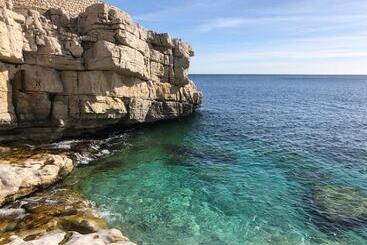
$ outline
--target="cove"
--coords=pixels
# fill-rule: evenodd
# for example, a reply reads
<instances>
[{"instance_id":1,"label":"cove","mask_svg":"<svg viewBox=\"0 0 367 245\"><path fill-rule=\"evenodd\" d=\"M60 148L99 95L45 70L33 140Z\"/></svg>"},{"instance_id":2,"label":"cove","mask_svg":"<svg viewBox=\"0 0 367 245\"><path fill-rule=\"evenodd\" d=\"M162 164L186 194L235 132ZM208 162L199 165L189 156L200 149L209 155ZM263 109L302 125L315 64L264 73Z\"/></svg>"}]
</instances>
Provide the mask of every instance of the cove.
<instances>
[{"instance_id":1,"label":"cove","mask_svg":"<svg viewBox=\"0 0 367 245\"><path fill-rule=\"evenodd\" d=\"M112 226L116 226L133 241L139 244L365 244L367 240L366 217L367 201L366 194L367 188L366 173L367 148L365 143L367 114L367 109L364 105L367 101L367 77L361 76L212 76L196 75L192 77L206 96L202 109L195 116L178 121L162 123L126 133L126 142L111 156L82 167L66 180L65 185L79 190L95 203L98 210Z\"/></svg>"}]
</instances>

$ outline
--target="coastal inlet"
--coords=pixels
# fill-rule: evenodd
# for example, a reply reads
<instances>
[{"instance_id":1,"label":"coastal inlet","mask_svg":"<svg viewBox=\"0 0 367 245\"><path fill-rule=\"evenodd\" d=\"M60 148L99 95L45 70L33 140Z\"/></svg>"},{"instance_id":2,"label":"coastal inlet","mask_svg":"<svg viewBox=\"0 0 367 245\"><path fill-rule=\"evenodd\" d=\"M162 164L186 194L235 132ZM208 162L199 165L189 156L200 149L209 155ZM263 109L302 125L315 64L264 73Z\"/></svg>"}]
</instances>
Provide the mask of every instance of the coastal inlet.
<instances>
[{"instance_id":1,"label":"coastal inlet","mask_svg":"<svg viewBox=\"0 0 367 245\"><path fill-rule=\"evenodd\" d=\"M361 105L367 104L367 76L205 76L196 75L191 77L202 91L207 95L202 109L192 117L176 122L169 122L135 130L125 134L125 144L114 144L115 153L101 160L95 161L81 168L66 180L64 185L80 191L97 205L98 209L110 224L121 229L124 234L139 244L339 244L365 245L367 241L367 151L365 139L367 134L367 108Z\"/></svg>"}]
</instances>

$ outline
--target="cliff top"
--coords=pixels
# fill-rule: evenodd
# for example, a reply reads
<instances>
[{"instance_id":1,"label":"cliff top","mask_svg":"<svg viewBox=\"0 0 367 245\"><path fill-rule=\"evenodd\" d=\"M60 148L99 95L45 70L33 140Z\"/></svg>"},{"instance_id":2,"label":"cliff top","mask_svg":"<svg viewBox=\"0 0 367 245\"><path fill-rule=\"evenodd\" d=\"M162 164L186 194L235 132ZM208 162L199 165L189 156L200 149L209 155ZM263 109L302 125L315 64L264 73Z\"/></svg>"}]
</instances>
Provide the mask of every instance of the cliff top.
<instances>
[{"instance_id":1,"label":"cliff top","mask_svg":"<svg viewBox=\"0 0 367 245\"><path fill-rule=\"evenodd\" d=\"M12 2L15 12L25 13L28 9L33 9L37 10L42 13L46 11L51 8L61 8L65 10L65 12L71 15L77 15L85 10L89 6L96 3L100 3L103 1L95 0L71 0L73 1L67 0L0 0L0 7L6 6L6 2Z\"/></svg>"}]
</instances>

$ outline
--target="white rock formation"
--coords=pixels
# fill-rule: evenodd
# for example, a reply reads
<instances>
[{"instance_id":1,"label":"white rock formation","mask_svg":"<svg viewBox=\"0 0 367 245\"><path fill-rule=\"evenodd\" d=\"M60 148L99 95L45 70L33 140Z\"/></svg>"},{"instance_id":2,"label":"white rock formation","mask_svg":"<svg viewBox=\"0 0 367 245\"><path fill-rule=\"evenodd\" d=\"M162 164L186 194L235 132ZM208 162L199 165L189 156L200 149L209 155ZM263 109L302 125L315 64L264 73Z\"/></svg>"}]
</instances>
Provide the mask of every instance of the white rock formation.
<instances>
[{"instance_id":1,"label":"white rock formation","mask_svg":"<svg viewBox=\"0 0 367 245\"><path fill-rule=\"evenodd\" d=\"M52 140L65 135L73 135L114 125L121 128L126 125L178 118L192 114L201 104L202 96L188 76L190 58L194 53L190 45L178 39L172 39L169 34L159 34L146 30L138 24L133 23L131 17L120 9L104 4L96 4L89 7L77 17L70 17L60 9L51 9L43 15L31 9L25 17L6 8L0 8L0 35L4 37L0 41L0 141L12 141L22 139Z\"/></svg>"}]
</instances>

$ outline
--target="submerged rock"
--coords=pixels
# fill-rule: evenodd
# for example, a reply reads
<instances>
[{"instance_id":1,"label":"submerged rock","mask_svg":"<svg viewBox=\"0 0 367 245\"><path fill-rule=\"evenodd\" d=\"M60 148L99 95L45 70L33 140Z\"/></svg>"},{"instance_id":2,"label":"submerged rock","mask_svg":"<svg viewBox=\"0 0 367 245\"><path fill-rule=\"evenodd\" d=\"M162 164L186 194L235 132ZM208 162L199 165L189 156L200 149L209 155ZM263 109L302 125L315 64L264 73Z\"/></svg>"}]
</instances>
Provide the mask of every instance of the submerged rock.
<instances>
[{"instance_id":1,"label":"submerged rock","mask_svg":"<svg viewBox=\"0 0 367 245\"><path fill-rule=\"evenodd\" d=\"M234 153L228 150L211 148L202 148L194 147L186 145L170 144L163 145L165 150L172 154L172 156L168 162L173 165L180 164L184 162L189 158L194 158L199 159L203 161L209 161L216 162L224 164L233 164L237 159ZM192 164L191 162L188 164Z\"/></svg>"},{"instance_id":2,"label":"submerged rock","mask_svg":"<svg viewBox=\"0 0 367 245\"><path fill-rule=\"evenodd\" d=\"M367 221L367 194L358 188L333 185L322 185L314 188L311 197L307 199L310 210L315 216L313 220L320 226L340 229L344 229L361 225Z\"/></svg>"}]
</instances>

